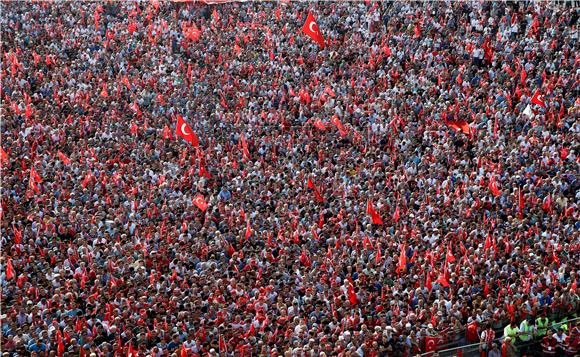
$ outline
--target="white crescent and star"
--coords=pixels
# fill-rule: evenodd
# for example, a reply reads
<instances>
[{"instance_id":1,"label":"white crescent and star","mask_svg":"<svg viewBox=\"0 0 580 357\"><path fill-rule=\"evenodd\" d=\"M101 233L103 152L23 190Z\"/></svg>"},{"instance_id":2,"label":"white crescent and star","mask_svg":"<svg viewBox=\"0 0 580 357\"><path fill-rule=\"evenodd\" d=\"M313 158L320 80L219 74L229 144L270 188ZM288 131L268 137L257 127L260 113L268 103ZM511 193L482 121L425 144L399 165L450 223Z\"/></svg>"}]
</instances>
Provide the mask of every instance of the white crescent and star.
<instances>
[{"instance_id":1,"label":"white crescent and star","mask_svg":"<svg viewBox=\"0 0 580 357\"><path fill-rule=\"evenodd\" d=\"M316 23L312 21L312 22L309 23L309 30L316 34L318 34L318 27Z\"/></svg>"},{"instance_id":2,"label":"white crescent and star","mask_svg":"<svg viewBox=\"0 0 580 357\"><path fill-rule=\"evenodd\" d=\"M182 134L186 136L190 136L191 134L191 132L188 133L186 130L187 128L187 124L183 123L181 126L180 131L181 129Z\"/></svg>"}]
</instances>

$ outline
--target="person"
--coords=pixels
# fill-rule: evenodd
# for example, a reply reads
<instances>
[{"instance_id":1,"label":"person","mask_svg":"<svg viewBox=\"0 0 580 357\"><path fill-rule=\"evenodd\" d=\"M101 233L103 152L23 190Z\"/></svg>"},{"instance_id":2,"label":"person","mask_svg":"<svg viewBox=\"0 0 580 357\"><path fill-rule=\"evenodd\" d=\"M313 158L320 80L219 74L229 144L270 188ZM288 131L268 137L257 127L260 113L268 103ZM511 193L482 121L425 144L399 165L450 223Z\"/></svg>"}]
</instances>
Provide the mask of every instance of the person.
<instances>
[{"instance_id":1,"label":"person","mask_svg":"<svg viewBox=\"0 0 580 357\"><path fill-rule=\"evenodd\" d=\"M511 337L508 336L503 339L501 351L501 356L504 357L514 357L518 356L518 352L513 342Z\"/></svg>"},{"instance_id":2,"label":"person","mask_svg":"<svg viewBox=\"0 0 580 357\"><path fill-rule=\"evenodd\" d=\"M517 344L519 351L524 355L531 349L530 342L535 338L536 334L536 329L534 325L532 317L528 317L520 323L519 332L519 340Z\"/></svg>"},{"instance_id":3,"label":"person","mask_svg":"<svg viewBox=\"0 0 580 357\"><path fill-rule=\"evenodd\" d=\"M320 345L328 356L366 354L377 339L382 355L402 354L418 345L463 344L469 316L500 331L511 320L542 312L558 318L578 311L577 280L580 258L577 241L580 194L578 172L580 89L577 83L577 13L558 1L552 4L485 2L335 2L326 6L308 2L153 2L115 1L0 2L0 29L2 52L0 184L0 275L3 353L56 355L61 334L67 354L121 355L179 354L183 347L204 356L221 348L235 355L311 353Z\"/></svg>"},{"instance_id":4,"label":"person","mask_svg":"<svg viewBox=\"0 0 580 357\"><path fill-rule=\"evenodd\" d=\"M543 313L536 319L537 335L542 338L547 335L549 323L549 319L546 317L545 313Z\"/></svg>"},{"instance_id":5,"label":"person","mask_svg":"<svg viewBox=\"0 0 580 357\"><path fill-rule=\"evenodd\" d=\"M565 343L568 336L564 333L564 329L561 327L555 331L552 335L553 339L556 341L556 353L559 355L564 355L565 353L566 347Z\"/></svg>"},{"instance_id":6,"label":"person","mask_svg":"<svg viewBox=\"0 0 580 357\"><path fill-rule=\"evenodd\" d=\"M495 343L492 343L490 348L487 353L487 357L501 357L502 355L500 350L498 347L497 343L493 342Z\"/></svg>"},{"instance_id":7,"label":"person","mask_svg":"<svg viewBox=\"0 0 580 357\"><path fill-rule=\"evenodd\" d=\"M504 329L503 338L510 337L511 344L515 344L516 340L519 336L520 335L520 331L515 320L511 320L511 321Z\"/></svg>"},{"instance_id":8,"label":"person","mask_svg":"<svg viewBox=\"0 0 580 357\"><path fill-rule=\"evenodd\" d=\"M480 346L479 348L483 353L484 354L491 349L492 344L495 339L495 332L490 323L486 323L485 328L481 333L480 338Z\"/></svg>"},{"instance_id":9,"label":"person","mask_svg":"<svg viewBox=\"0 0 580 357\"><path fill-rule=\"evenodd\" d=\"M553 334L547 334L542 340L542 348L543 356L549 357L550 356L554 356L556 355L557 343L556 339L554 338Z\"/></svg>"}]
</instances>

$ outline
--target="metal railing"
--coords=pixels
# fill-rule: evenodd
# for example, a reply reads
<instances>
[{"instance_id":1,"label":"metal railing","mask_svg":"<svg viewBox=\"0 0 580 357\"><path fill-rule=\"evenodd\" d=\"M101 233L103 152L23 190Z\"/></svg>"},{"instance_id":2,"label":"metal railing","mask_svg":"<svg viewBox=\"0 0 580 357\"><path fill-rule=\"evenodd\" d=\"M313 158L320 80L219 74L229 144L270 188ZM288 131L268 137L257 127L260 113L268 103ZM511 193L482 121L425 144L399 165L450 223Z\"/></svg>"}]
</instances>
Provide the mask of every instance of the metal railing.
<instances>
[{"instance_id":1,"label":"metal railing","mask_svg":"<svg viewBox=\"0 0 580 357\"><path fill-rule=\"evenodd\" d=\"M461 342L459 341L453 341L455 342L448 343L441 346L435 351L425 352L417 356L432 356L436 353L440 357L450 357L457 356L460 350L463 357L475 356L479 356L480 352L479 348L482 343L480 342L454 347L444 348ZM536 336L532 336L533 338L529 342L515 345L519 348L523 347L528 348L541 343L541 339L537 339ZM579 316L574 318L570 318L563 322L552 323L548 328L548 330L565 324L569 324L580 320ZM503 329L495 331L500 332L502 336L495 338L494 342L500 343L504 340Z\"/></svg>"}]
</instances>

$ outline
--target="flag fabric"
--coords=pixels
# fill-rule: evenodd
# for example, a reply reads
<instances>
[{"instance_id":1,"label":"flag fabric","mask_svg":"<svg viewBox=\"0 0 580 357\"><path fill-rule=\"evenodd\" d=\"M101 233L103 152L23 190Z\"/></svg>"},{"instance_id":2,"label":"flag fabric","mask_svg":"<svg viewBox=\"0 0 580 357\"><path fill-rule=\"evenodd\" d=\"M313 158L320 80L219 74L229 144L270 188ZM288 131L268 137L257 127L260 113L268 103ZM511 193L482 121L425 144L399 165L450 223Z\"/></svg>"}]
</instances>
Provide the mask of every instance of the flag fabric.
<instances>
[{"instance_id":1,"label":"flag fabric","mask_svg":"<svg viewBox=\"0 0 580 357\"><path fill-rule=\"evenodd\" d=\"M312 189L316 198L317 202L324 202L324 199L321 194L319 190L316 186L311 178L308 178L307 184L307 188Z\"/></svg>"},{"instance_id":2,"label":"flag fabric","mask_svg":"<svg viewBox=\"0 0 580 357\"><path fill-rule=\"evenodd\" d=\"M356 305L358 303L358 299L352 283L350 281L348 284L348 297L349 301L352 305Z\"/></svg>"},{"instance_id":3,"label":"flag fabric","mask_svg":"<svg viewBox=\"0 0 580 357\"><path fill-rule=\"evenodd\" d=\"M57 153L57 155L61 162L65 164L65 165L69 165L71 162L69 158L63 153L59 150Z\"/></svg>"},{"instance_id":4,"label":"flag fabric","mask_svg":"<svg viewBox=\"0 0 580 357\"><path fill-rule=\"evenodd\" d=\"M321 120L322 119L317 118L314 122L313 126L314 125L317 128L323 131L326 130L326 126L325 125Z\"/></svg>"},{"instance_id":5,"label":"flag fabric","mask_svg":"<svg viewBox=\"0 0 580 357\"><path fill-rule=\"evenodd\" d=\"M320 31L320 30L313 15L309 12L305 22L302 28L303 32L310 37L311 37L323 50L325 46L324 42L324 38Z\"/></svg>"},{"instance_id":6,"label":"flag fabric","mask_svg":"<svg viewBox=\"0 0 580 357\"><path fill-rule=\"evenodd\" d=\"M531 99L531 103L538 105L539 105L545 109L546 109L546 105L543 97L537 89Z\"/></svg>"},{"instance_id":7,"label":"flag fabric","mask_svg":"<svg viewBox=\"0 0 580 357\"><path fill-rule=\"evenodd\" d=\"M500 196L500 192L498 188L495 176L493 176L490 180L489 184L489 188L493 196L497 197Z\"/></svg>"},{"instance_id":8,"label":"flag fabric","mask_svg":"<svg viewBox=\"0 0 580 357\"><path fill-rule=\"evenodd\" d=\"M12 261L9 257L7 260L6 269L6 279L9 280L13 279L15 275L13 266Z\"/></svg>"},{"instance_id":9,"label":"flag fabric","mask_svg":"<svg viewBox=\"0 0 580 357\"><path fill-rule=\"evenodd\" d=\"M367 201L367 214L371 215L372 221L373 224L380 225L384 223L380 215L374 208L371 200L369 198Z\"/></svg>"},{"instance_id":10,"label":"flag fabric","mask_svg":"<svg viewBox=\"0 0 580 357\"><path fill-rule=\"evenodd\" d=\"M344 126L339 119L337 115L336 115L332 117L331 121L337 128L338 129L341 136L346 136L348 131L347 130Z\"/></svg>"},{"instance_id":11,"label":"flag fabric","mask_svg":"<svg viewBox=\"0 0 580 357\"><path fill-rule=\"evenodd\" d=\"M252 230L250 225L250 221L248 220L247 219L247 223L245 235L245 239L248 240L252 234Z\"/></svg>"},{"instance_id":12,"label":"flag fabric","mask_svg":"<svg viewBox=\"0 0 580 357\"><path fill-rule=\"evenodd\" d=\"M42 181L39 175L34 168L35 167L31 167L30 171L29 186L30 188L36 192L40 192L40 190L37 184L42 182Z\"/></svg>"},{"instance_id":13,"label":"flag fabric","mask_svg":"<svg viewBox=\"0 0 580 357\"><path fill-rule=\"evenodd\" d=\"M532 117L533 113L530 105L528 104L522 113L530 118Z\"/></svg>"},{"instance_id":14,"label":"flag fabric","mask_svg":"<svg viewBox=\"0 0 580 357\"><path fill-rule=\"evenodd\" d=\"M186 123L181 115L177 115L177 122L175 131L177 136L181 137L195 147L199 147L199 140L195 133L191 130L190 126Z\"/></svg>"},{"instance_id":15,"label":"flag fabric","mask_svg":"<svg viewBox=\"0 0 580 357\"><path fill-rule=\"evenodd\" d=\"M305 249L303 247L302 250L300 257L300 261L302 264L303 265L307 267L311 266L312 264L310 259L306 253Z\"/></svg>"},{"instance_id":16,"label":"flag fabric","mask_svg":"<svg viewBox=\"0 0 580 357\"><path fill-rule=\"evenodd\" d=\"M451 245L449 245L448 248L447 254L446 256L447 262L451 263L455 261L456 261L456 259L453 254L452 252Z\"/></svg>"},{"instance_id":17,"label":"flag fabric","mask_svg":"<svg viewBox=\"0 0 580 357\"><path fill-rule=\"evenodd\" d=\"M8 156L4 149L0 147L0 164L2 164L8 162Z\"/></svg>"},{"instance_id":18,"label":"flag fabric","mask_svg":"<svg viewBox=\"0 0 580 357\"><path fill-rule=\"evenodd\" d=\"M459 120L445 120L445 124L451 128L456 131L461 131L465 134L468 135L472 132L469 125L465 120L461 119Z\"/></svg>"},{"instance_id":19,"label":"flag fabric","mask_svg":"<svg viewBox=\"0 0 580 357\"><path fill-rule=\"evenodd\" d=\"M224 339L222 335L220 335L219 338L219 350L220 356L223 355L227 355L227 346Z\"/></svg>"},{"instance_id":20,"label":"flag fabric","mask_svg":"<svg viewBox=\"0 0 580 357\"><path fill-rule=\"evenodd\" d=\"M204 195L199 194L195 196L193 200L194 205L200 209L201 211L205 212L208 206L208 205L203 196Z\"/></svg>"},{"instance_id":21,"label":"flag fabric","mask_svg":"<svg viewBox=\"0 0 580 357\"><path fill-rule=\"evenodd\" d=\"M425 352L433 352L437 350L437 346L441 343L441 338L436 336L426 336L425 339Z\"/></svg>"},{"instance_id":22,"label":"flag fabric","mask_svg":"<svg viewBox=\"0 0 580 357\"><path fill-rule=\"evenodd\" d=\"M407 262L406 257L406 248L405 244L402 244L400 247L400 253L397 266L396 272L398 273L402 272L406 270L406 266Z\"/></svg>"}]
</instances>

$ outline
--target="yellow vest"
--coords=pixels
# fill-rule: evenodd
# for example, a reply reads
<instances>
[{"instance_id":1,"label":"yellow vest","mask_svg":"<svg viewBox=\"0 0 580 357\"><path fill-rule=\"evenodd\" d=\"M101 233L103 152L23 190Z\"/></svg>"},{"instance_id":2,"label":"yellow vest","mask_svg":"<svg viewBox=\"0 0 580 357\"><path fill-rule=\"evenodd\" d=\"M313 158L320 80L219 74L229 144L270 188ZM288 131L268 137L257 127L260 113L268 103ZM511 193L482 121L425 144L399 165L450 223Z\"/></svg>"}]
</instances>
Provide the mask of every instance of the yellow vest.
<instances>
[{"instance_id":1,"label":"yellow vest","mask_svg":"<svg viewBox=\"0 0 580 357\"><path fill-rule=\"evenodd\" d=\"M544 317L545 318L538 318L536 321L537 326L538 330L538 335L541 336L545 336L547 332L547 328L549 321L549 319Z\"/></svg>"}]
</instances>

